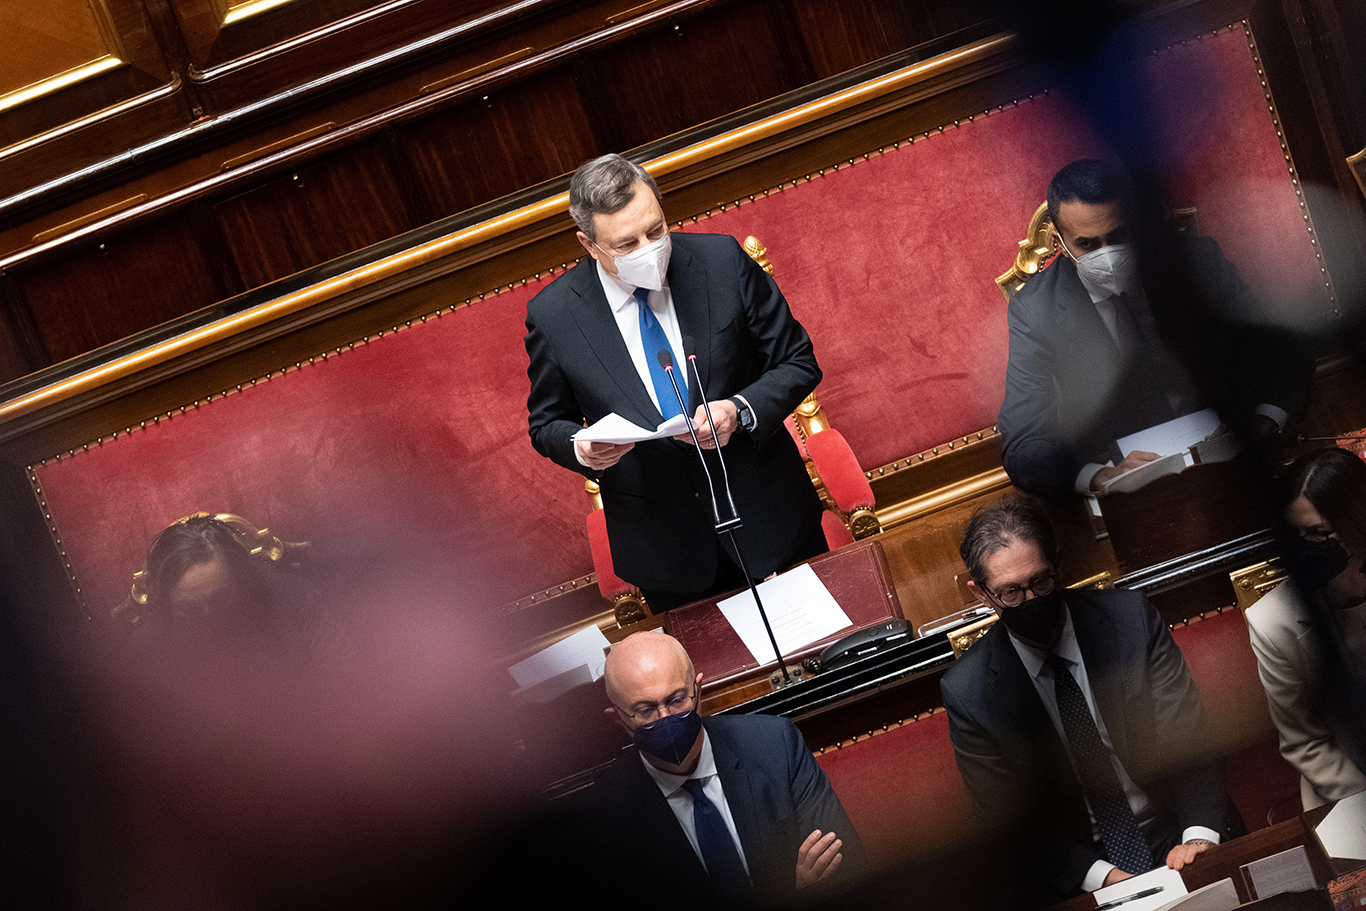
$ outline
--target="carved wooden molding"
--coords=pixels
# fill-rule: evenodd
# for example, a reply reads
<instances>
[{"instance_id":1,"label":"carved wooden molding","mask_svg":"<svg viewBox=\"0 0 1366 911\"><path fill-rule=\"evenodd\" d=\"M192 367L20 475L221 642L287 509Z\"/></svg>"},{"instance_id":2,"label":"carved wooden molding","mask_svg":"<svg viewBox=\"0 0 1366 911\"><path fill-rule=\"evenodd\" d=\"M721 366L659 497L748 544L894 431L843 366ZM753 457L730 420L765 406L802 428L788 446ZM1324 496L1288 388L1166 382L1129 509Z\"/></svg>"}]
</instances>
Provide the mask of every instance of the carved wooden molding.
<instances>
[{"instance_id":1,"label":"carved wooden molding","mask_svg":"<svg viewBox=\"0 0 1366 911\"><path fill-rule=\"evenodd\" d=\"M456 255L485 244L494 256L497 242L512 235L535 236L556 232L568 210L568 193L559 193L346 272L101 365L86 370L0 404L0 425L118 382L136 387L135 377L206 348L287 320L294 326L349 309L353 301L374 299L387 283L399 288L409 286L417 275L425 282L469 263L453 261ZM693 168L747 146L756 147L827 118L882 99L911 87L1010 52L1017 42L1013 37L1002 33L711 138L643 164L657 179ZM102 225L96 222L76 233L97 231ZM140 205L119 217L136 213ZM326 142L327 135L311 142ZM159 201L144 206L159 207Z\"/></svg>"}]
</instances>

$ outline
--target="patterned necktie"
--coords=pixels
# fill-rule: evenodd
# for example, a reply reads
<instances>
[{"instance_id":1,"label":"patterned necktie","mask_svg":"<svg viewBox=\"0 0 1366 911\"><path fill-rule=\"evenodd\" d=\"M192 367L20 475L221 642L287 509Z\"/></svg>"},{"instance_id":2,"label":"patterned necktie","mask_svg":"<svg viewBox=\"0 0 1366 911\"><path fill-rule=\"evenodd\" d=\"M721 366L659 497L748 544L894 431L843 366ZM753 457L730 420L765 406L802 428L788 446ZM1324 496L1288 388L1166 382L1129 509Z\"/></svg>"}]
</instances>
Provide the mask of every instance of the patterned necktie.
<instances>
[{"instance_id":1,"label":"patterned necktie","mask_svg":"<svg viewBox=\"0 0 1366 911\"><path fill-rule=\"evenodd\" d=\"M719 890L728 894L741 894L749 890L750 882L729 830L717 808L704 794L702 780L688 779L682 784L693 800L694 822L698 842L709 877Z\"/></svg>"},{"instance_id":2,"label":"patterned necktie","mask_svg":"<svg viewBox=\"0 0 1366 911\"><path fill-rule=\"evenodd\" d=\"M663 328L655 317L649 304L649 289L637 288L633 294L638 304L640 333L648 366L661 414L666 420L683 413L669 375L658 362L657 353L661 350L668 350L673 358L673 353ZM680 391L686 388L686 383L679 383ZM674 359L676 370L678 362Z\"/></svg>"},{"instance_id":3,"label":"patterned necktie","mask_svg":"<svg viewBox=\"0 0 1366 911\"><path fill-rule=\"evenodd\" d=\"M1050 655L1046 661L1053 672L1057 705L1072 756L1082 783L1084 793L1093 811L1109 861L1126 872L1137 875L1154 867L1152 855L1121 786L1118 777L1081 690L1062 656Z\"/></svg>"}]
</instances>

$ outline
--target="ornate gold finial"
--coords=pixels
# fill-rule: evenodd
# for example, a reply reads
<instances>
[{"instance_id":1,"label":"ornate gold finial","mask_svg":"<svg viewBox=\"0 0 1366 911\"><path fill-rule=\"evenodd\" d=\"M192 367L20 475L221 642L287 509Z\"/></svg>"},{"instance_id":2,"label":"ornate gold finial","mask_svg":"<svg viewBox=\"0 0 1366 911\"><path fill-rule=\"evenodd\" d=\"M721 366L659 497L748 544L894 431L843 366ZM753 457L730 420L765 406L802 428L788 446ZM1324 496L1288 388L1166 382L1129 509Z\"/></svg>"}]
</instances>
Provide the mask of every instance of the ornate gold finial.
<instances>
[{"instance_id":1,"label":"ornate gold finial","mask_svg":"<svg viewBox=\"0 0 1366 911\"><path fill-rule=\"evenodd\" d=\"M1019 242L1019 251L1011 269L996 279L997 284L1007 301L1025 284L1027 280L1041 270L1057 251L1056 237L1045 201L1035 212L1029 223L1026 239Z\"/></svg>"},{"instance_id":2,"label":"ornate gold finial","mask_svg":"<svg viewBox=\"0 0 1366 911\"><path fill-rule=\"evenodd\" d=\"M755 237L751 235L746 237L743 244L744 251L769 275L773 275L773 267L767 257L767 247Z\"/></svg>"}]
</instances>

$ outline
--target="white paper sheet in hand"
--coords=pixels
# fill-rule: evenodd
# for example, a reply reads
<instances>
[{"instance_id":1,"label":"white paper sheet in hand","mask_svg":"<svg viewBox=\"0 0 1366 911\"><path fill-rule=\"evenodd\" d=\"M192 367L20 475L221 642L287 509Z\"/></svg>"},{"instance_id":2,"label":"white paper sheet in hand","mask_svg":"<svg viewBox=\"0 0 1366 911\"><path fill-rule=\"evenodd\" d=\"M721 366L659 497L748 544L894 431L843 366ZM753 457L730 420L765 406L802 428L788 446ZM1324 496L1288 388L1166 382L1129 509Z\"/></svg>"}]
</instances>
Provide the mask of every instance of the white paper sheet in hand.
<instances>
[{"instance_id":1,"label":"white paper sheet in hand","mask_svg":"<svg viewBox=\"0 0 1366 911\"><path fill-rule=\"evenodd\" d=\"M591 673L591 679L595 681L602 676L605 662L605 649L610 645L596 624L590 624L583 629L559 641L526 659L510 667L509 672L520 688L530 687L578 666L587 665Z\"/></svg>"},{"instance_id":2,"label":"white paper sheet in hand","mask_svg":"<svg viewBox=\"0 0 1366 911\"><path fill-rule=\"evenodd\" d=\"M638 442L655 439L669 438L679 434L687 433L688 427L687 419L681 415L677 415L667 420L654 430L645 429L616 414L612 413L574 434L572 439L619 444Z\"/></svg>"},{"instance_id":3,"label":"white paper sheet in hand","mask_svg":"<svg viewBox=\"0 0 1366 911\"><path fill-rule=\"evenodd\" d=\"M760 599L768 616L781 652L787 654L852 625L850 620L807 563L758 585ZM717 605L756 660L761 664L777 660L751 592L747 590L721 602Z\"/></svg>"}]
</instances>

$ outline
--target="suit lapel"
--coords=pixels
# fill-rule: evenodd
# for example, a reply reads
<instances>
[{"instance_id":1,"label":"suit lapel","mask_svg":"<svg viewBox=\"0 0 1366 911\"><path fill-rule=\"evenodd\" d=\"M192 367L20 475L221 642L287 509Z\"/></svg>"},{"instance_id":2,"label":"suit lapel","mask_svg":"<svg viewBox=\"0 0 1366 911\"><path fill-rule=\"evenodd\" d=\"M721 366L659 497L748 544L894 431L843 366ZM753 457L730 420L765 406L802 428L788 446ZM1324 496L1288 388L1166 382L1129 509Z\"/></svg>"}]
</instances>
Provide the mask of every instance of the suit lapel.
<instances>
[{"instance_id":1,"label":"suit lapel","mask_svg":"<svg viewBox=\"0 0 1366 911\"><path fill-rule=\"evenodd\" d=\"M644 837L657 838L658 842L643 847L643 854L651 859L652 863L666 862L702 881L706 881L706 871L659 787L645 770L639 754L633 750L618 758L617 762L628 764L624 776L629 785L623 789L623 805L638 824L637 831Z\"/></svg>"},{"instance_id":2,"label":"suit lapel","mask_svg":"<svg viewBox=\"0 0 1366 911\"><path fill-rule=\"evenodd\" d=\"M594 260L585 256L570 274L571 288L574 293L570 306L570 311L586 341L603 368L617 386L635 413L623 413L622 417L652 429L664 420L646 391L623 340L612 310L605 297Z\"/></svg>"},{"instance_id":3,"label":"suit lapel","mask_svg":"<svg viewBox=\"0 0 1366 911\"><path fill-rule=\"evenodd\" d=\"M693 339L697 370L705 387L710 385L710 341L713 331L706 281L706 266L687 249L687 241L679 245L680 236L676 234L667 276L681 336ZM691 408L695 409L701 402L701 394L690 369L687 373ZM679 353L686 361L686 353Z\"/></svg>"},{"instance_id":4,"label":"suit lapel","mask_svg":"<svg viewBox=\"0 0 1366 911\"><path fill-rule=\"evenodd\" d=\"M756 791L756 783L747 770L741 766L739 759L727 741L708 728L708 736L712 744L714 760L747 862L752 881L759 882L761 860L769 855L769 846L766 842L766 828L761 824L758 814L758 803L760 796Z\"/></svg>"}]
</instances>

